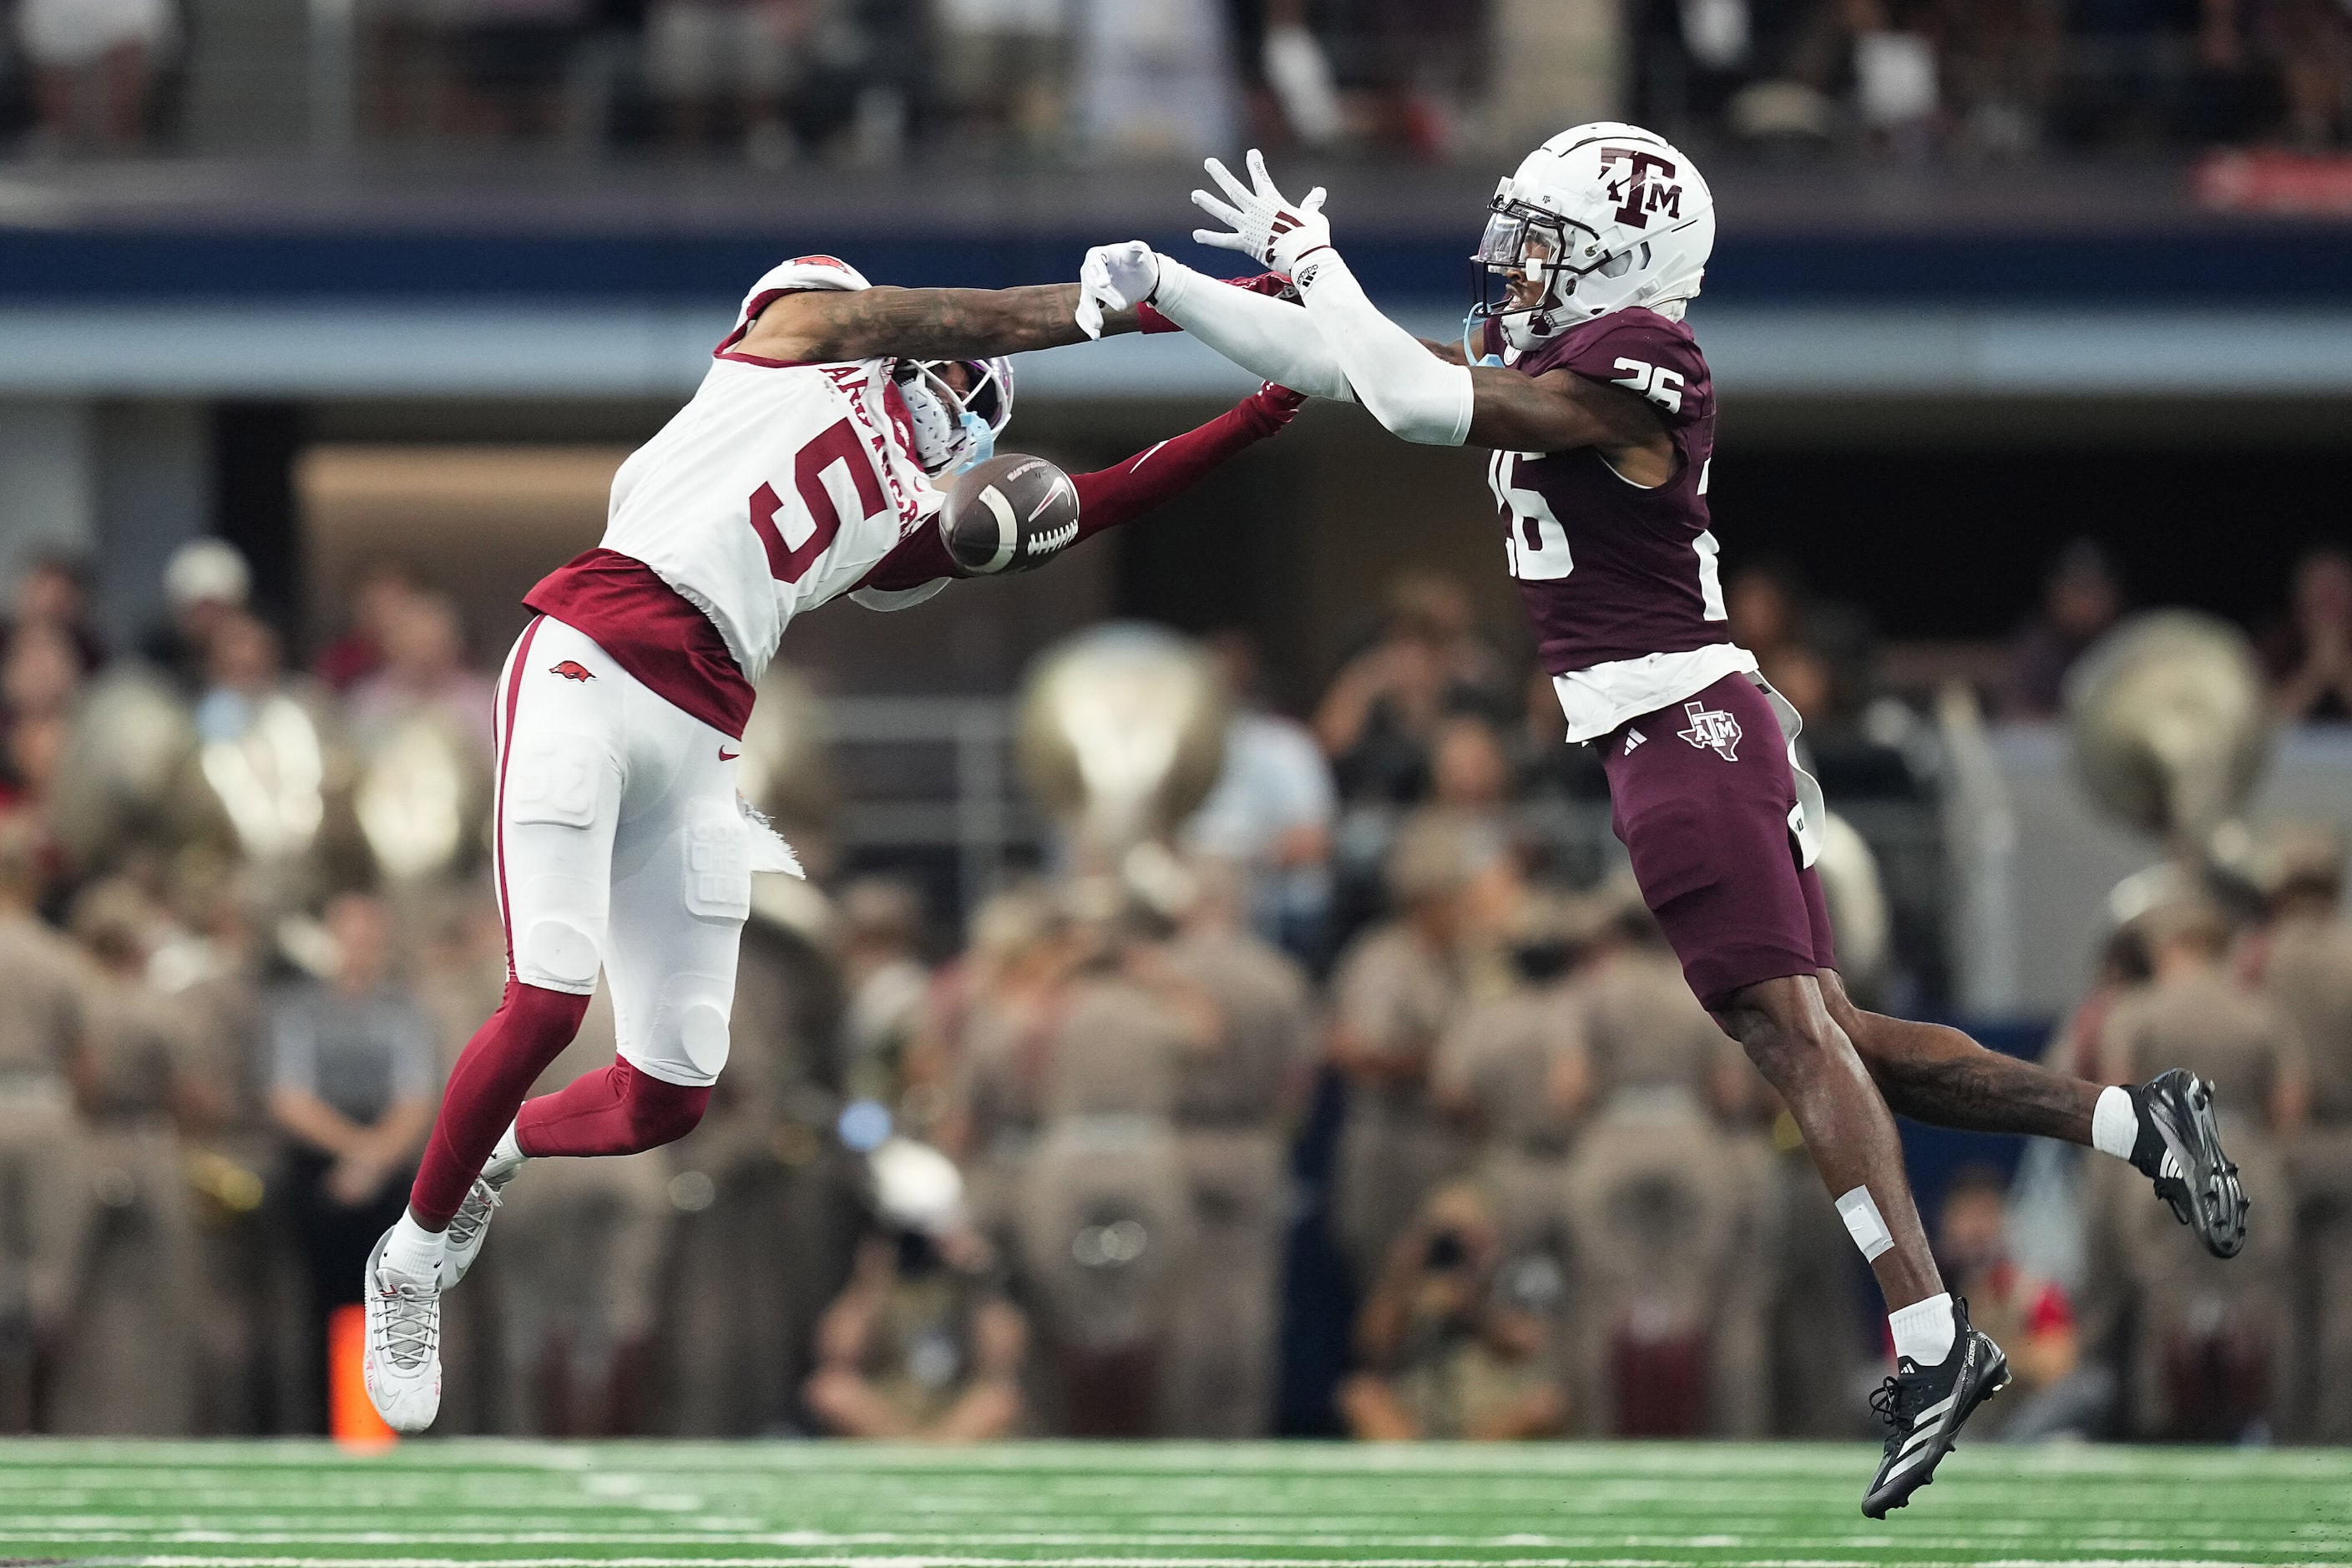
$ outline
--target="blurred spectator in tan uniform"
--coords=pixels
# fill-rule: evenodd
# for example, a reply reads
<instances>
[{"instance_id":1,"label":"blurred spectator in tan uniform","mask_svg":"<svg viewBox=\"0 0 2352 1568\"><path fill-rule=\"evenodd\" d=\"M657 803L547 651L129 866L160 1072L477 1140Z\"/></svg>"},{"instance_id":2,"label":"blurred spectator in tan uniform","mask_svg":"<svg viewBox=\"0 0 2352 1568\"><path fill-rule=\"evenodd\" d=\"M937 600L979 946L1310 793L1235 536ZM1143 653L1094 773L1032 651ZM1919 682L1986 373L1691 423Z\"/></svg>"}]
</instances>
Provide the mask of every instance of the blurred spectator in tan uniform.
<instances>
[{"instance_id":1,"label":"blurred spectator in tan uniform","mask_svg":"<svg viewBox=\"0 0 2352 1568\"><path fill-rule=\"evenodd\" d=\"M333 946L333 970L326 980L302 983L278 994L271 1010L271 1111L292 1142L286 1168L290 1212L310 1280L310 1321L318 1387L327 1387L327 1321L336 1309L361 1302L368 1251L403 1211L415 1159L430 1125L440 1080L430 1019L406 991L394 985L393 936L385 906L370 895L348 891L329 901L321 920Z\"/></svg>"},{"instance_id":2,"label":"blurred spectator in tan uniform","mask_svg":"<svg viewBox=\"0 0 2352 1568\"><path fill-rule=\"evenodd\" d=\"M1969 1165L1956 1173L1947 1184L1936 1223L1936 1256L1954 1295L1968 1300L1971 1321L2004 1348L2013 1383L1990 1412L1985 1435L2016 1442L2102 1436L2108 1426L2118 1386L2112 1367L2083 1358L2074 1306L2063 1286L2021 1268L2009 1252L2008 1184L1997 1169Z\"/></svg>"},{"instance_id":3,"label":"blurred spectator in tan uniform","mask_svg":"<svg viewBox=\"0 0 2352 1568\"><path fill-rule=\"evenodd\" d=\"M663 1321L656 1341L667 1363L667 1430L683 1435L738 1436L785 1429L793 1418L817 1316L842 1287L856 1230L855 1194L830 1132L842 1106L842 1068L835 1051L843 1016L840 977L807 931L774 919L755 894L753 917L744 928L730 1026L731 1053L702 1121L689 1135L670 1146L669 1203L677 1213L663 1279Z\"/></svg>"},{"instance_id":4,"label":"blurred spectator in tan uniform","mask_svg":"<svg viewBox=\"0 0 2352 1568\"><path fill-rule=\"evenodd\" d=\"M2292 1283L2293 1208L2282 1144L2305 1118L2309 1098L2309 1070L2291 1024L2270 1002L2240 988L2222 966L2231 933L2218 912L2200 903L2181 900L2142 915L2155 979L2148 988L2115 1008L2101 1040L2102 1075L2109 1082L2138 1082L2169 1067L2183 1067L2210 1081L2224 1141L2240 1165L2245 1188L2272 1217L2253 1223L2244 1252L2226 1262L2207 1256L2139 1184L2116 1181L2105 1167L2126 1170L2121 1162L2095 1162L2089 1189L2093 1233L2091 1280L2112 1273L2135 1291L2136 1351L2127 1405L2143 1435L2229 1441L2268 1427L2295 1374L2287 1310Z\"/></svg>"},{"instance_id":5,"label":"blurred spectator in tan uniform","mask_svg":"<svg viewBox=\"0 0 2352 1568\"><path fill-rule=\"evenodd\" d=\"M1169 959L1154 915L1132 903L1112 912L1084 908L1097 889L1083 885L1075 891L1081 907L1074 969L1055 997L1043 1042L1042 1126L1019 1188L1015 1225L1024 1300L1033 1308L1043 1375L1040 1405L1056 1432L1083 1436L1144 1436L1161 1430L1159 1397L1178 1300L1176 1281L1193 1260L1192 1204L1172 1119L1178 1083L1217 1037L1215 1006Z\"/></svg>"},{"instance_id":6,"label":"blurred spectator in tan uniform","mask_svg":"<svg viewBox=\"0 0 2352 1568\"><path fill-rule=\"evenodd\" d=\"M646 1351L653 1331L666 1246L677 1213L668 1195L669 1162L657 1151L621 1158L538 1161L505 1193L494 1246L485 1247L482 1271L500 1332L496 1431L522 1436L585 1436L625 1435L644 1431ZM534 1092L550 1092L614 1060L615 1035L609 994L600 991L592 1001L579 1035L535 1082Z\"/></svg>"},{"instance_id":7,"label":"blurred spectator in tan uniform","mask_svg":"<svg viewBox=\"0 0 2352 1568\"><path fill-rule=\"evenodd\" d=\"M36 918L37 835L31 824L11 817L0 820L0 971L8 980L0 989L0 1433L36 1430L45 1378L72 1308L92 1220L87 1142L73 1100L83 1049L86 973L81 955Z\"/></svg>"},{"instance_id":8,"label":"blurred spectator in tan uniform","mask_svg":"<svg viewBox=\"0 0 2352 1568\"><path fill-rule=\"evenodd\" d=\"M81 1288L59 1360L53 1429L76 1435L174 1435L189 1431L194 1415L194 1353L187 1309L194 1286L190 1196L178 1125L191 1111L192 1086L186 1065L192 1047L182 1016L143 980L158 915L144 895L126 881L95 883L75 901L72 933L93 963L78 1098L89 1129L88 1166L100 1208Z\"/></svg>"},{"instance_id":9,"label":"blurred spectator in tan uniform","mask_svg":"<svg viewBox=\"0 0 2352 1568\"><path fill-rule=\"evenodd\" d=\"M2294 574L2291 602L2286 616L2264 637L2263 647L2274 683L2273 704L2280 716L2291 721L2352 721L2352 552L2331 547L2313 552L2299 562Z\"/></svg>"},{"instance_id":10,"label":"blurred spectator in tan uniform","mask_svg":"<svg viewBox=\"0 0 2352 1568\"><path fill-rule=\"evenodd\" d=\"M1733 1120L1746 1102L1748 1068L1738 1048L1696 1002L1654 920L1628 888L1601 894L1609 909L1583 993L1593 1101L1568 1171L1562 1203L1569 1235L1572 1368L1582 1431L1594 1435L1761 1435L1769 1423L1769 1311L1775 1285L1780 1205L1768 1151Z\"/></svg>"},{"instance_id":11,"label":"blurred spectator in tan uniform","mask_svg":"<svg viewBox=\"0 0 2352 1568\"><path fill-rule=\"evenodd\" d=\"M1359 1319L1357 1348L1366 1369L1343 1382L1337 1399L1351 1436L1367 1440L1458 1439L1512 1440L1557 1436L1565 1429L1570 1408L1554 1343L1558 1273L1548 1259L1510 1255L1482 1188L1466 1181L1439 1189L1393 1244L1378 1283Z\"/></svg>"},{"instance_id":12,"label":"blurred spectator in tan uniform","mask_svg":"<svg viewBox=\"0 0 2352 1568\"><path fill-rule=\"evenodd\" d=\"M1432 1064L1433 1093L1450 1119L1475 1143L1478 1181L1490 1196L1502 1237L1511 1249L1559 1247L1559 1203L1572 1134L1591 1096L1592 1078L1586 1039L1585 977L1579 970L1586 938L1571 910L1552 908L1512 944L1518 985L1471 1006L1444 1037Z\"/></svg>"},{"instance_id":13,"label":"blurred spectator in tan uniform","mask_svg":"<svg viewBox=\"0 0 2352 1568\"><path fill-rule=\"evenodd\" d=\"M456 605L445 594L412 592L392 601L378 623L383 652L383 667L356 683L347 695L346 716L353 731L363 737L414 714L429 715L446 725L473 755L490 756L494 746L495 682L491 677L467 666L463 626Z\"/></svg>"},{"instance_id":14,"label":"blurred spectator in tan uniform","mask_svg":"<svg viewBox=\"0 0 2352 1568\"><path fill-rule=\"evenodd\" d=\"M1043 1119L1043 1080L1051 1009L1068 963L1068 935L1063 912L1042 887L1024 887L992 895L971 916L971 942L964 958L935 994L927 1054L945 1065L939 1079L946 1084L940 1143L964 1172L971 1222L997 1250L1010 1256L1013 1210Z\"/></svg>"},{"instance_id":15,"label":"blurred spectator in tan uniform","mask_svg":"<svg viewBox=\"0 0 2352 1568\"><path fill-rule=\"evenodd\" d=\"M2352 1444L2352 926L2341 915L2343 847L2332 833L2304 833L2286 845L2272 881L2270 922L2250 945L2250 973L2265 995L2290 1020L2306 1053L2312 1087L2309 1121L2287 1143L2287 1156L2299 1213L2297 1307L2306 1377L2299 1380L2305 1395L2289 1435L2320 1443Z\"/></svg>"},{"instance_id":16,"label":"blurred spectator in tan uniform","mask_svg":"<svg viewBox=\"0 0 2352 1568\"><path fill-rule=\"evenodd\" d=\"M998 1264L962 1211L960 1183L950 1163L929 1148L893 1140L874 1153L877 1218L859 1243L852 1279L822 1317L817 1331L819 1368L808 1381L804 1401L825 1430L845 1436L954 1442L983 1441L1014 1435L1026 1415L1020 1376L1027 1339L1026 1320L1001 1289Z\"/></svg>"},{"instance_id":17,"label":"blurred spectator in tan uniform","mask_svg":"<svg viewBox=\"0 0 2352 1568\"><path fill-rule=\"evenodd\" d=\"M148 981L184 1019L194 1042L190 1076L202 1086L204 1118L186 1130L197 1226L198 1305L192 1314L199 1342L198 1433L223 1436L311 1429L317 1425L313 1373L306 1354L307 1289L286 1208L285 1137L270 1110L271 1046L259 976L263 960L242 882L230 868L197 864L184 868L172 901L184 928L160 947L148 963Z\"/></svg>"},{"instance_id":18,"label":"blurred spectator in tan uniform","mask_svg":"<svg viewBox=\"0 0 2352 1568\"><path fill-rule=\"evenodd\" d=\"M896 878L868 877L854 880L842 889L838 904L841 928L839 960L845 995L846 1090L853 1098L872 1099L898 1115L907 1085L908 1056L920 1029L932 976L920 956L924 918L920 891L910 883Z\"/></svg>"},{"instance_id":19,"label":"blurred spectator in tan uniform","mask_svg":"<svg viewBox=\"0 0 2352 1568\"><path fill-rule=\"evenodd\" d=\"M1289 1216L1287 1149L1290 1126L1304 1098L1315 1045L1313 996L1306 976L1291 958L1249 931L1242 875L1232 866L1196 862L1200 889L1168 954L1172 967L1214 1005L1216 1031L1206 1047L1181 1063L1174 1107L1179 1149L1191 1197L1194 1252L1174 1284L1173 1339L1164 1375L1160 1431L1171 1436L1244 1438L1269 1435L1273 1410L1283 1254Z\"/></svg>"},{"instance_id":20,"label":"blurred spectator in tan uniform","mask_svg":"<svg viewBox=\"0 0 2352 1568\"><path fill-rule=\"evenodd\" d=\"M1333 981L1327 1048L1330 1061L1347 1081L1348 1103L1335 1167L1334 1221L1338 1244L1360 1289L1369 1289L1387 1264L1393 1243L1434 1188L1462 1169L1467 1151L1440 1113L1431 1094L1430 1069L1434 1051L1465 1006L1465 900L1475 868L1466 837L1451 819L1433 816L1416 818L1402 836L1389 860L1389 886L1398 917L1362 936L1343 958Z\"/></svg>"}]
</instances>

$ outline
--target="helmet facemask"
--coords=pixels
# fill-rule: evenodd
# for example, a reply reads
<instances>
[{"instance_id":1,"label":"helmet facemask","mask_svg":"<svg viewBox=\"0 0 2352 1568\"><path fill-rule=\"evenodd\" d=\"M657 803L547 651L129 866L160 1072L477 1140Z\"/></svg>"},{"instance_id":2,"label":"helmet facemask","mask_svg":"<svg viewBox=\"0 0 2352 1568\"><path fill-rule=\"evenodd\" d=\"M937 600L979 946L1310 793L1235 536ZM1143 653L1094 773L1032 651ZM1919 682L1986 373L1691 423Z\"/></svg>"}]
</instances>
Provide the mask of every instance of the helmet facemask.
<instances>
[{"instance_id":1,"label":"helmet facemask","mask_svg":"<svg viewBox=\"0 0 2352 1568\"><path fill-rule=\"evenodd\" d=\"M1523 351L1599 311L1580 309L1572 302L1580 279L1590 277L1618 279L1635 266L1647 266L1649 247L1645 241L1612 252L1596 230L1561 214L1517 196L1509 179L1505 180L1490 203L1488 221L1473 260L1475 294L1470 317L1499 321L1507 342Z\"/></svg>"},{"instance_id":2,"label":"helmet facemask","mask_svg":"<svg viewBox=\"0 0 2352 1568\"><path fill-rule=\"evenodd\" d=\"M1011 417L1014 382L1009 362L1001 356L988 359L899 361L892 374L907 403L913 432L914 457L926 473L935 478L967 468L992 456L996 438Z\"/></svg>"}]
</instances>

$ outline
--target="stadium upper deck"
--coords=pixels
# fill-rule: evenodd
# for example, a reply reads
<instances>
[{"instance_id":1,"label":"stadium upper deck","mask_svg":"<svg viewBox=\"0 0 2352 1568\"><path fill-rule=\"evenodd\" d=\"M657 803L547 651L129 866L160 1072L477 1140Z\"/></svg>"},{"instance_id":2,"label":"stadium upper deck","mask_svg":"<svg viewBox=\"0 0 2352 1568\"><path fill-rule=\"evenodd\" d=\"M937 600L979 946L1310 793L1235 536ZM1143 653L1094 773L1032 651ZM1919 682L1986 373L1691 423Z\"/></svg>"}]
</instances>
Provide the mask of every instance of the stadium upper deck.
<instances>
[{"instance_id":1,"label":"stadium upper deck","mask_svg":"<svg viewBox=\"0 0 2352 1568\"><path fill-rule=\"evenodd\" d=\"M1023 174L937 166L761 175L709 165L595 168L513 157L476 163L227 162L51 166L0 180L0 394L656 395L687 388L738 290L783 252L833 251L905 284L993 286L1070 276L1087 243L1139 233L1192 259L1189 164ZM1701 310L1726 382L1755 395L2352 394L2352 224L2212 211L2195 201L2190 170L2179 163L2067 164L1937 173L1869 165L1785 171L1733 161L1716 166L1725 225ZM1459 317L1467 250L1493 171L1334 163L1318 169L1360 275L1433 334ZM1228 373L1179 343L1043 356L1032 390L1089 396L1206 394L1224 389Z\"/></svg>"}]
</instances>

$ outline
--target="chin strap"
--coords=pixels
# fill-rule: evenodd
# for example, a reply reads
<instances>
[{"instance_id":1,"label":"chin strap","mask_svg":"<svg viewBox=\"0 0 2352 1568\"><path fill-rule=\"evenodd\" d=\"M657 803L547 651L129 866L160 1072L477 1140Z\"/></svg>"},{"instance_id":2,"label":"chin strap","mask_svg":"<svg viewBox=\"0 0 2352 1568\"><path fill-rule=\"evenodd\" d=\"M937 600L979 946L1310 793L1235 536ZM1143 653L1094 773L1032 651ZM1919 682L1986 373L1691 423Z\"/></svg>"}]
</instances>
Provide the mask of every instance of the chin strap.
<instances>
[{"instance_id":1,"label":"chin strap","mask_svg":"<svg viewBox=\"0 0 2352 1568\"><path fill-rule=\"evenodd\" d=\"M1474 309L1465 314L1463 324L1462 343L1466 362L1473 365L1499 368L1506 363L1499 354L1482 352L1477 340L1483 339L1486 324L1491 318Z\"/></svg>"}]
</instances>

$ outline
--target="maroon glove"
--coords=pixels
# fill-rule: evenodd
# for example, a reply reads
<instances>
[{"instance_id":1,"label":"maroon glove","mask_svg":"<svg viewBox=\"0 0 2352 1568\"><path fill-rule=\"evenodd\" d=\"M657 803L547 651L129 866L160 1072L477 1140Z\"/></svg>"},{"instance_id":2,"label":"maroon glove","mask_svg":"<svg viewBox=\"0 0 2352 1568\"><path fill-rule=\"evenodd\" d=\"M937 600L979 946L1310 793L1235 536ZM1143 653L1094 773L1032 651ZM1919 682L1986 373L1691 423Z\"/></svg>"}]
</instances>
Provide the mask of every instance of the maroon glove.
<instances>
[{"instance_id":1,"label":"maroon glove","mask_svg":"<svg viewBox=\"0 0 2352 1568\"><path fill-rule=\"evenodd\" d=\"M1228 284L1259 294L1296 303L1300 300L1297 290L1290 279L1279 274L1269 272L1254 277L1224 279ZM1148 302L1137 306L1140 332L1145 334L1176 332L1182 330Z\"/></svg>"}]
</instances>

